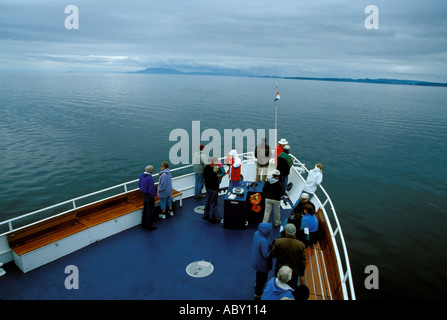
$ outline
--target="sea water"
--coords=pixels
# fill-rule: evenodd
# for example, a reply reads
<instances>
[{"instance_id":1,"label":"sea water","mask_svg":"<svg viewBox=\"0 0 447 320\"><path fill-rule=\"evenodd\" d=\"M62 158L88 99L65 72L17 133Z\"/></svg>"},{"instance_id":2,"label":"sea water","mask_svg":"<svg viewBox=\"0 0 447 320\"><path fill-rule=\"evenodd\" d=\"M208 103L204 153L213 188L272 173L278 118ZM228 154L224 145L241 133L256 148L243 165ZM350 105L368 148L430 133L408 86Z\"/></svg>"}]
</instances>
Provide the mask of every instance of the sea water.
<instances>
[{"instance_id":1,"label":"sea water","mask_svg":"<svg viewBox=\"0 0 447 320\"><path fill-rule=\"evenodd\" d=\"M175 142L168 139L173 129L180 128L191 132L192 121L200 121L201 130L216 129L223 134L224 129L275 129L275 86L277 81L281 99L277 105L278 137L289 140L291 152L311 169L318 161L323 164L324 186L330 195L339 217L349 254L358 299L446 298L447 236L445 232L447 225L447 145L447 88L275 79L176 75L0 73L0 186L0 221L118 184L137 179L147 164L153 164L157 171L162 160L169 160L169 152ZM370 265L376 266L379 273L377 289L367 289L365 283ZM276 141L268 141L273 147Z\"/></svg>"}]
</instances>

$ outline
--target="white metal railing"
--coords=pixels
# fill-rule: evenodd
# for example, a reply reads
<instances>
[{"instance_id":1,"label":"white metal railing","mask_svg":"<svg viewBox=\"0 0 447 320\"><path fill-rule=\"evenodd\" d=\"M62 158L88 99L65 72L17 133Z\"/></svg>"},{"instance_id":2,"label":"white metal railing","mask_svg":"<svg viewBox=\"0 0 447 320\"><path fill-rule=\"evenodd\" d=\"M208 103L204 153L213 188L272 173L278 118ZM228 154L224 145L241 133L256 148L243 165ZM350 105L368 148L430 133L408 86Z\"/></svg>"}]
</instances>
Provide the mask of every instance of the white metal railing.
<instances>
[{"instance_id":1,"label":"white metal railing","mask_svg":"<svg viewBox=\"0 0 447 320\"><path fill-rule=\"evenodd\" d=\"M9 230L1 234L0 235L1 236L8 234L21 229L43 222L64 214L70 211L90 205L95 203L100 202L113 197L124 194L135 189L129 190L128 186L135 183L139 181L139 178L134 180L130 181L107 188L97 191L78 197L53 205L16 217L10 219L2 222L0 222L0 226L4 225L8 225ZM23 221L23 219L31 217L43 212L47 211L61 207L71 203L71 208L62 212L53 215L27 224L23 226L15 228L13 227L13 223L20 221ZM89 203L77 206L77 202L84 199L100 194L110 191L116 189L123 190L114 194ZM193 166L191 165L181 167L172 169L171 172L177 171ZM175 177L174 176L173 180L178 179L183 176Z\"/></svg>"},{"instance_id":2,"label":"white metal railing","mask_svg":"<svg viewBox=\"0 0 447 320\"><path fill-rule=\"evenodd\" d=\"M354 287L350 265L347 249L339 221L332 201L328 194L321 184L319 187L324 194L325 198L324 202L322 203L317 195L314 194L317 201L322 210L324 216L330 233L338 264L338 268L340 275L341 282L344 299L349 299L355 300L355 294ZM346 267L346 272L343 271L342 259L338 250L337 239L339 240L342 246L344 259ZM294 164L297 164L307 172L309 171L295 156L291 155L294 161ZM332 224L328 216L334 219L336 224L336 228L333 232ZM297 168L292 167L301 177L304 180ZM327 204L329 204L329 214L326 208ZM346 285L349 281L349 292Z\"/></svg>"},{"instance_id":3,"label":"white metal railing","mask_svg":"<svg viewBox=\"0 0 447 320\"><path fill-rule=\"evenodd\" d=\"M0 222L0 226L7 224L9 231L0 234L2 236L13 232L64 214L72 210L105 200L109 198L129 192L128 186L139 181L139 178L131 181L127 182L104 189L78 197L38 210L8 220ZM349 298L346 282L349 282L350 299L355 299L355 295L350 265L346 246L341 228L335 209L331 200L325 189L321 185L319 186L326 198L323 204L317 195L316 198L326 220L329 231L330 232L336 256L342 284L342 289L345 300ZM13 228L13 223L35 215L39 213L60 207L70 203L72 204L72 208L63 212L55 214L51 216L28 224L17 228ZM120 192L93 202L88 203L77 207L77 201L112 190L120 188L125 192ZM310 171L295 156L291 155L294 161L294 165L300 166L300 168L292 167L293 170L305 181L301 174ZM343 267L337 243L337 239L341 242L343 250L344 259L346 266L346 271L343 275ZM334 232L326 208L328 203L330 206L329 211L330 217L334 219L336 223L336 228ZM171 173L193 167L193 164L171 169ZM248 152L239 155L243 158L254 159L254 152ZM192 172L172 178L176 180L186 176L195 174Z\"/></svg>"}]
</instances>

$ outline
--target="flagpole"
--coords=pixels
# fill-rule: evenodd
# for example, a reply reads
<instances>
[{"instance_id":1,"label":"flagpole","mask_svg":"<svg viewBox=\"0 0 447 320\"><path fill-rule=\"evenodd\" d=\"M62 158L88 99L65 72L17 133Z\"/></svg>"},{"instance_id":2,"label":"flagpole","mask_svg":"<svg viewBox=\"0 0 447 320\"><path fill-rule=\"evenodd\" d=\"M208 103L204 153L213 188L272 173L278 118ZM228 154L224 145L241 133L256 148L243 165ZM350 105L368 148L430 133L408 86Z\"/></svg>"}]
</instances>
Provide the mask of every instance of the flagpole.
<instances>
[{"instance_id":1,"label":"flagpole","mask_svg":"<svg viewBox=\"0 0 447 320\"><path fill-rule=\"evenodd\" d=\"M275 100L275 140L274 144L276 145L277 141L278 141L277 136L277 113L278 103L279 99L277 98L278 94L278 83L276 83Z\"/></svg>"}]
</instances>

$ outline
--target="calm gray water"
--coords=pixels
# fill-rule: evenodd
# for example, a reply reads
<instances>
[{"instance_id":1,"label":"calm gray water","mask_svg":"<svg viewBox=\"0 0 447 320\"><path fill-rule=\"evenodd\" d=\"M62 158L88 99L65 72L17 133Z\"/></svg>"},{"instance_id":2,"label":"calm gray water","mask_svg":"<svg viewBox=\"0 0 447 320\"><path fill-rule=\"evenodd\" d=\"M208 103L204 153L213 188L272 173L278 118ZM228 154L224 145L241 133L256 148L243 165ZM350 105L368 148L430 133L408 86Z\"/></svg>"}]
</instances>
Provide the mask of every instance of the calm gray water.
<instances>
[{"instance_id":1,"label":"calm gray water","mask_svg":"<svg viewBox=\"0 0 447 320\"><path fill-rule=\"evenodd\" d=\"M447 146L447 92L444 88L288 80L280 80L279 126L278 135L289 140L293 153L311 168L317 161L324 164L324 185L335 205L348 247L358 299L446 298L447 269L447 200ZM146 164L153 163L157 167L162 160L168 160L169 150L176 143L169 141L169 133L176 128L182 128L190 132L192 121L200 120L202 133L206 128L225 129L274 129L274 91L276 80L266 79L196 76L108 74L27 74L1 73L0 78L0 186L0 221L91 192L138 178ZM376 265L379 270L379 290L367 290L364 285L367 265Z\"/></svg>"}]
</instances>

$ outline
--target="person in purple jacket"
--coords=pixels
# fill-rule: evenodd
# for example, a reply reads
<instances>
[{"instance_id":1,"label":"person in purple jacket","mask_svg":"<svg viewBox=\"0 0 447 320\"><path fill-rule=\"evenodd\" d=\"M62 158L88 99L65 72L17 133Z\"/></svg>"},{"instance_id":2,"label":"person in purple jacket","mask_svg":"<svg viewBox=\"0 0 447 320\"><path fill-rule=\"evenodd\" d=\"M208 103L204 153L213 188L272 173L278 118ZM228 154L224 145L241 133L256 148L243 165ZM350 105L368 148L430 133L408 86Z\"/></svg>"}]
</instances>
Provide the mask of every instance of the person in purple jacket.
<instances>
[{"instance_id":1,"label":"person in purple jacket","mask_svg":"<svg viewBox=\"0 0 447 320\"><path fill-rule=\"evenodd\" d=\"M147 165L145 171L140 175L139 182L139 188L142 193L143 197L143 206L141 227L146 229L150 231L153 231L157 229L157 227L153 226L153 216L155 204L155 186L154 181L152 176L153 170L153 165Z\"/></svg>"}]
</instances>

